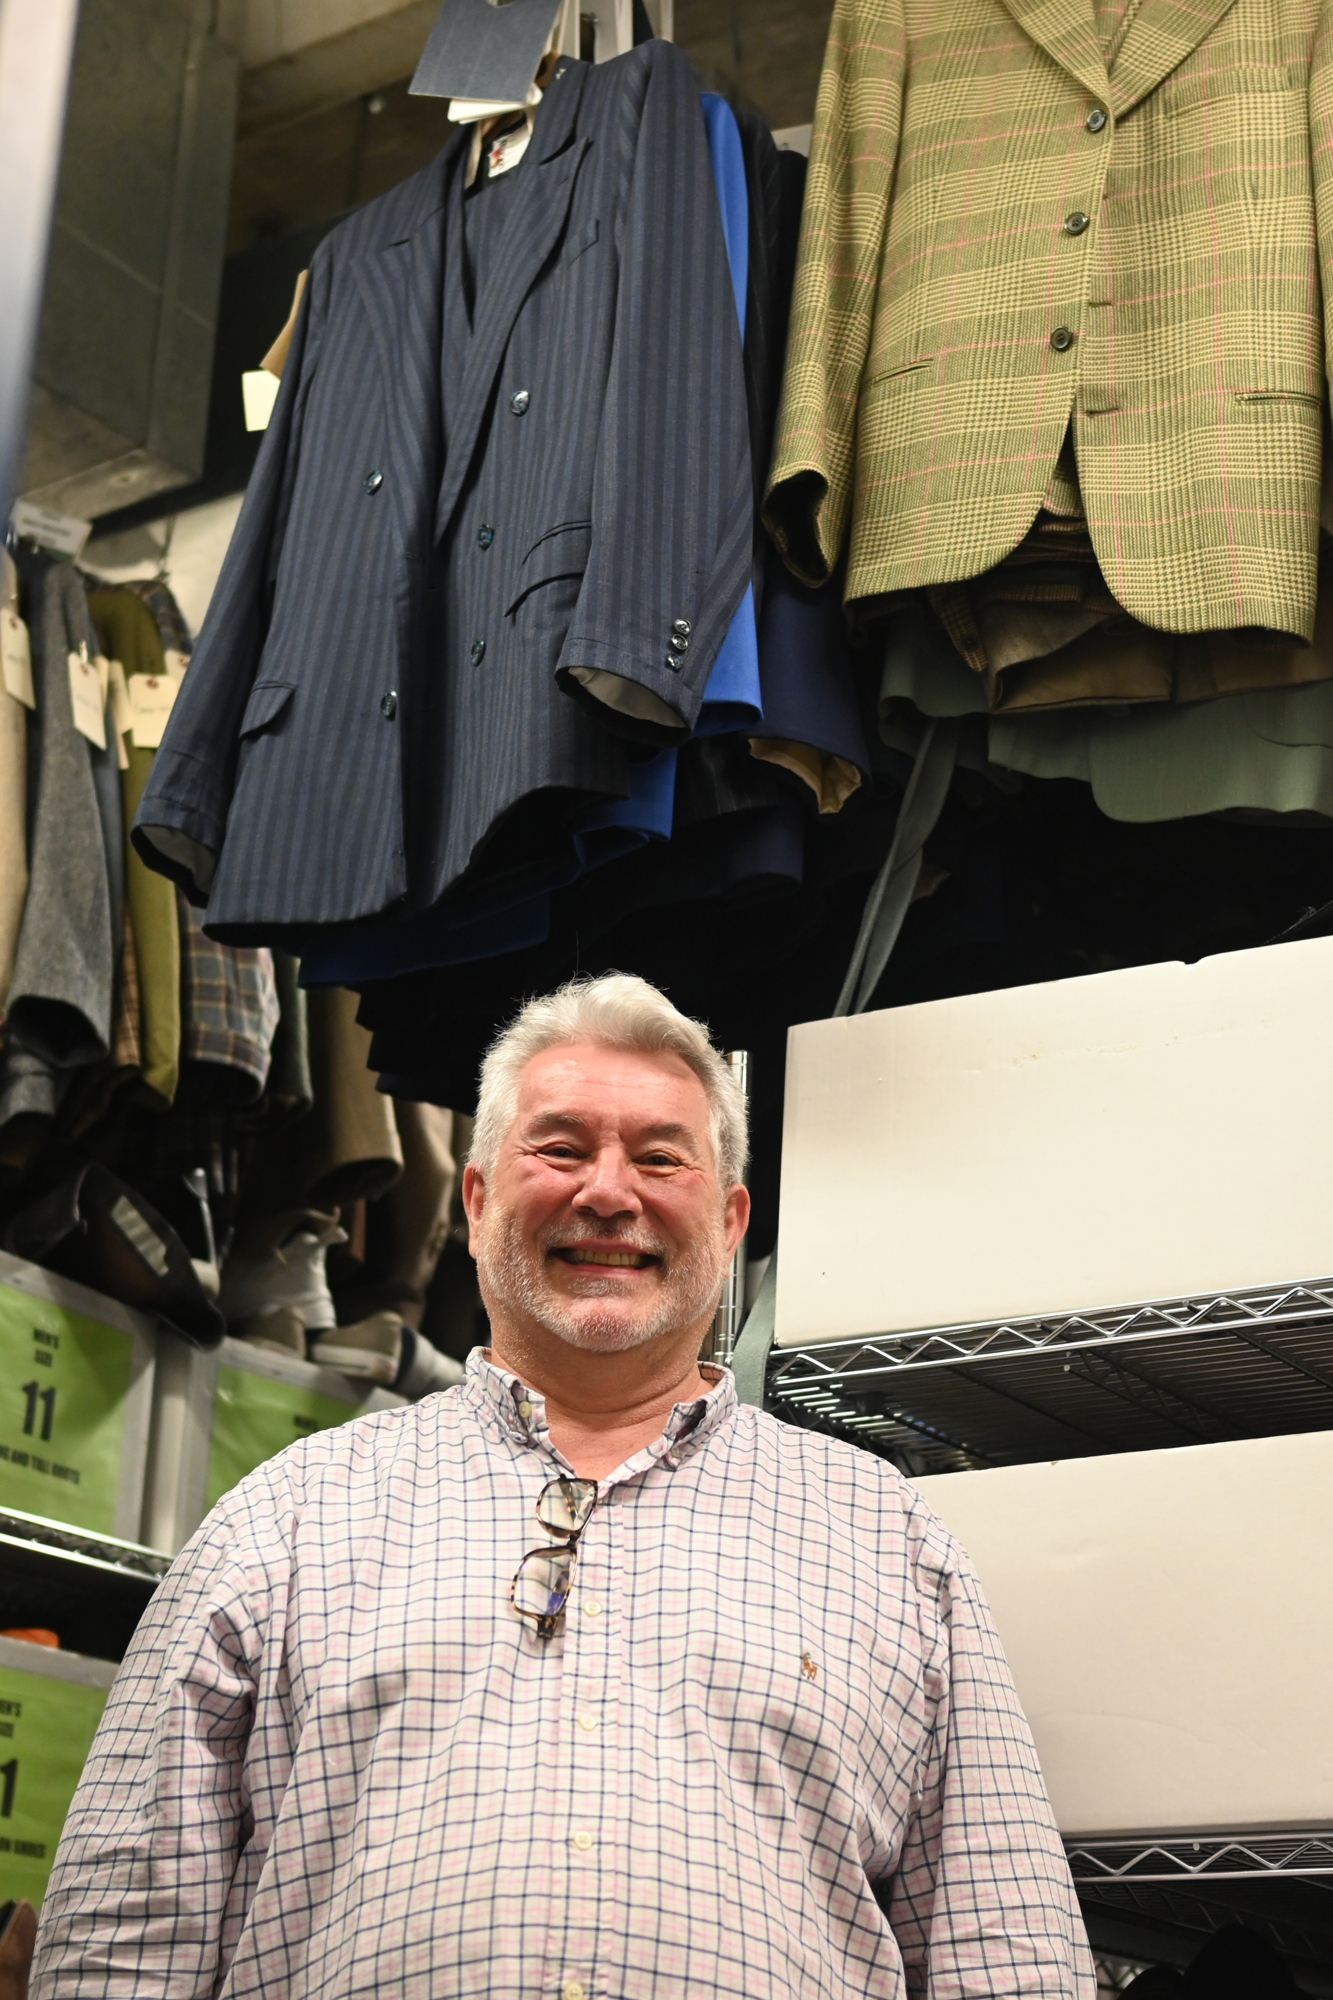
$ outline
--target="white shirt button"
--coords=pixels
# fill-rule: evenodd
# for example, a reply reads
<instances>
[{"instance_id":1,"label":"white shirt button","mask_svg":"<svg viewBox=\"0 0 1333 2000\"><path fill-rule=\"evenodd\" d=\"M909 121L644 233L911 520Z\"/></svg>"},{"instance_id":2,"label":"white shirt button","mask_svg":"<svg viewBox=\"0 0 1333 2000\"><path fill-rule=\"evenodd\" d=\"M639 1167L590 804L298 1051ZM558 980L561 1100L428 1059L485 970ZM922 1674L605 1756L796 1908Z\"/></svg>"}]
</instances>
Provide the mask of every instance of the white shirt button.
<instances>
[{"instance_id":1,"label":"white shirt button","mask_svg":"<svg viewBox=\"0 0 1333 2000\"><path fill-rule=\"evenodd\" d=\"M585 1712L577 1717L579 1728L586 1732L591 1732L597 1728L597 1717L591 1713Z\"/></svg>"},{"instance_id":2,"label":"white shirt button","mask_svg":"<svg viewBox=\"0 0 1333 2000\"><path fill-rule=\"evenodd\" d=\"M588 1598L583 1601L582 1610L587 1617L594 1618L600 1614L602 1608L599 1601L594 1598Z\"/></svg>"},{"instance_id":3,"label":"white shirt button","mask_svg":"<svg viewBox=\"0 0 1333 2000\"><path fill-rule=\"evenodd\" d=\"M585 1852L591 1849L594 1843L592 1833L580 1829L573 1834L572 1839L573 1846L580 1851Z\"/></svg>"},{"instance_id":4,"label":"white shirt button","mask_svg":"<svg viewBox=\"0 0 1333 2000\"><path fill-rule=\"evenodd\" d=\"M586 1988L580 1980L571 1978L564 1982L561 1991L561 2000L585 2000Z\"/></svg>"}]
</instances>

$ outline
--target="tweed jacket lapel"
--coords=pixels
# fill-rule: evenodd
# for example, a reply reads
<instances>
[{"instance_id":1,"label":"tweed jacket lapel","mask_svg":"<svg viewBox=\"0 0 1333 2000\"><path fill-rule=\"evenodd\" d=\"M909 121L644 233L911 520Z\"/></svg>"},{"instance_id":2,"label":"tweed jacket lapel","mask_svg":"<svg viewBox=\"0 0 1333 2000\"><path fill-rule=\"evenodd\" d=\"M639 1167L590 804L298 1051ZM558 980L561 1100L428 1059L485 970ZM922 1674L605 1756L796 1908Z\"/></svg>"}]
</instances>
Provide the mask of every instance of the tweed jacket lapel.
<instances>
[{"instance_id":1,"label":"tweed jacket lapel","mask_svg":"<svg viewBox=\"0 0 1333 2000\"><path fill-rule=\"evenodd\" d=\"M414 524L429 518L432 490L437 474L441 425L439 361L443 336L443 268L445 248L446 195L460 150L467 145L466 133L453 137L436 162L437 175L428 184L420 207L398 240L353 261L351 268L367 313L384 382L391 446L390 494L400 547L409 554L415 543Z\"/></svg>"},{"instance_id":2,"label":"tweed jacket lapel","mask_svg":"<svg viewBox=\"0 0 1333 2000\"><path fill-rule=\"evenodd\" d=\"M1095 27L1090 0L1004 0L1007 8L1028 36L1095 97L1104 101L1108 92L1107 70Z\"/></svg>"},{"instance_id":3,"label":"tweed jacket lapel","mask_svg":"<svg viewBox=\"0 0 1333 2000\"><path fill-rule=\"evenodd\" d=\"M435 514L435 540L444 535L463 485L487 403L513 325L531 287L551 253L565 223L577 171L591 141L572 137L587 66L567 61L548 86L534 125L533 139L521 170L525 175L523 200L516 200L495 253L484 294L477 301L455 425L451 429Z\"/></svg>"},{"instance_id":4,"label":"tweed jacket lapel","mask_svg":"<svg viewBox=\"0 0 1333 2000\"><path fill-rule=\"evenodd\" d=\"M1110 72L1110 102L1116 116L1121 117L1155 89L1202 42L1234 4L1236 0L1142 0L1117 53Z\"/></svg>"}]
</instances>

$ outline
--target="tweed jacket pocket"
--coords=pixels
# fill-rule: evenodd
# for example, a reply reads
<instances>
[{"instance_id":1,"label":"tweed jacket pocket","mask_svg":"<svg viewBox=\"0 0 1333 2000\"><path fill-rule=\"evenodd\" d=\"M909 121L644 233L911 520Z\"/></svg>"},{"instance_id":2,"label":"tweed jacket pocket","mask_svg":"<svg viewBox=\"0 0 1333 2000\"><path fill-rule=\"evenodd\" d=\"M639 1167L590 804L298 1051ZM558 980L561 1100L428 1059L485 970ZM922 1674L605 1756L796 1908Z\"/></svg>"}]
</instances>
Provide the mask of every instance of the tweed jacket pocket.
<instances>
[{"instance_id":1,"label":"tweed jacket pocket","mask_svg":"<svg viewBox=\"0 0 1333 2000\"><path fill-rule=\"evenodd\" d=\"M1164 86L1159 94L1158 107L1164 116L1177 117L1198 106L1214 104L1228 99L1277 93L1296 88L1300 80L1294 64L1241 65L1219 73L1213 70L1200 74L1188 74Z\"/></svg>"},{"instance_id":2,"label":"tweed jacket pocket","mask_svg":"<svg viewBox=\"0 0 1333 2000\"><path fill-rule=\"evenodd\" d=\"M286 709L295 692L295 683L273 680L256 682L246 706L238 733L241 740L257 735L273 724Z\"/></svg>"}]
</instances>

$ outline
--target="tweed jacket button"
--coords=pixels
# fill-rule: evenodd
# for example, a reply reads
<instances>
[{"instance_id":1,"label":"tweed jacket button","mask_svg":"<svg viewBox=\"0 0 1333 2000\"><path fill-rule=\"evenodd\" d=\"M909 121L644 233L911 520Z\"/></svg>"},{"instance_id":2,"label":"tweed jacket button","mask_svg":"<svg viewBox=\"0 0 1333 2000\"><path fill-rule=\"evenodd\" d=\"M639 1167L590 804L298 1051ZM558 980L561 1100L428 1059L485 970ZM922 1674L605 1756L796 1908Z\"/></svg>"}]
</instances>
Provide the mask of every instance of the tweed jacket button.
<instances>
[{"instance_id":1,"label":"tweed jacket button","mask_svg":"<svg viewBox=\"0 0 1333 2000\"><path fill-rule=\"evenodd\" d=\"M679 617L673 622L672 631L677 634L688 639L692 631L692 627L689 621Z\"/></svg>"},{"instance_id":2,"label":"tweed jacket button","mask_svg":"<svg viewBox=\"0 0 1333 2000\"><path fill-rule=\"evenodd\" d=\"M1091 133L1098 133L1104 129L1108 121L1106 110L1099 106L1094 106L1089 112L1085 121L1086 129Z\"/></svg>"},{"instance_id":3,"label":"tweed jacket button","mask_svg":"<svg viewBox=\"0 0 1333 2000\"><path fill-rule=\"evenodd\" d=\"M1085 232L1089 226L1090 219L1087 214L1081 211L1073 211L1064 219L1063 228L1066 233L1072 236L1078 236Z\"/></svg>"},{"instance_id":4,"label":"tweed jacket button","mask_svg":"<svg viewBox=\"0 0 1333 2000\"><path fill-rule=\"evenodd\" d=\"M386 720L393 720L396 716L398 697L396 691L390 690L383 695L380 705L381 713Z\"/></svg>"},{"instance_id":5,"label":"tweed jacket button","mask_svg":"<svg viewBox=\"0 0 1333 2000\"><path fill-rule=\"evenodd\" d=\"M1062 325L1055 328L1051 333L1049 337L1051 347L1058 352L1064 352L1073 346L1076 336L1073 329Z\"/></svg>"},{"instance_id":6,"label":"tweed jacket button","mask_svg":"<svg viewBox=\"0 0 1333 2000\"><path fill-rule=\"evenodd\" d=\"M480 665L485 656L486 648L486 641L481 637L472 642L470 650L471 663L475 666Z\"/></svg>"},{"instance_id":7,"label":"tweed jacket button","mask_svg":"<svg viewBox=\"0 0 1333 2000\"><path fill-rule=\"evenodd\" d=\"M483 523L478 530L476 539L480 548L484 550L489 549L494 540L495 534L493 527L488 524Z\"/></svg>"},{"instance_id":8,"label":"tweed jacket button","mask_svg":"<svg viewBox=\"0 0 1333 2000\"><path fill-rule=\"evenodd\" d=\"M383 484L383 474L378 470L373 470L365 476L364 489L367 495L374 495Z\"/></svg>"},{"instance_id":9,"label":"tweed jacket button","mask_svg":"<svg viewBox=\"0 0 1333 2000\"><path fill-rule=\"evenodd\" d=\"M523 415L530 406L530 392L524 388L512 393L509 399L509 405L511 412L517 415Z\"/></svg>"}]
</instances>

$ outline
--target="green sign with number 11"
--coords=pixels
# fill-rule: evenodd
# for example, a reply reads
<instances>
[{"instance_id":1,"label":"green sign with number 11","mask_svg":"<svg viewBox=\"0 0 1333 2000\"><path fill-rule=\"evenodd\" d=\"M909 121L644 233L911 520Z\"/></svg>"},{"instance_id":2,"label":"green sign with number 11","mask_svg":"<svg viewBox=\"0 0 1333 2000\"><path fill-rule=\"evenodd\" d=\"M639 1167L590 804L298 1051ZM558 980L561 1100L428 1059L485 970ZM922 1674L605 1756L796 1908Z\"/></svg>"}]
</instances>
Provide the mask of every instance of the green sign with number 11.
<instances>
[{"instance_id":1,"label":"green sign with number 11","mask_svg":"<svg viewBox=\"0 0 1333 2000\"><path fill-rule=\"evenodd\" d=\"M133 1344L131 1334L0 1284L0 1506L66 1521L101 1533L113 1533L123 1434L125 1399L129 1384Z\"/></svg>"},{"instance_id":2,"label":"green sign with number 11","mask_svg":"<svg viewBox=\"0 0 1333 2000\"><path fill-rule=\"evenodd\" d=\"M23 1896L35 1904L41 1901L64 1821L107 1698L107 1689L17 1669L0 1662L0 1901ZM30 1649L40 1659L41 1648Z\"/></svg>"}]
</instances>

